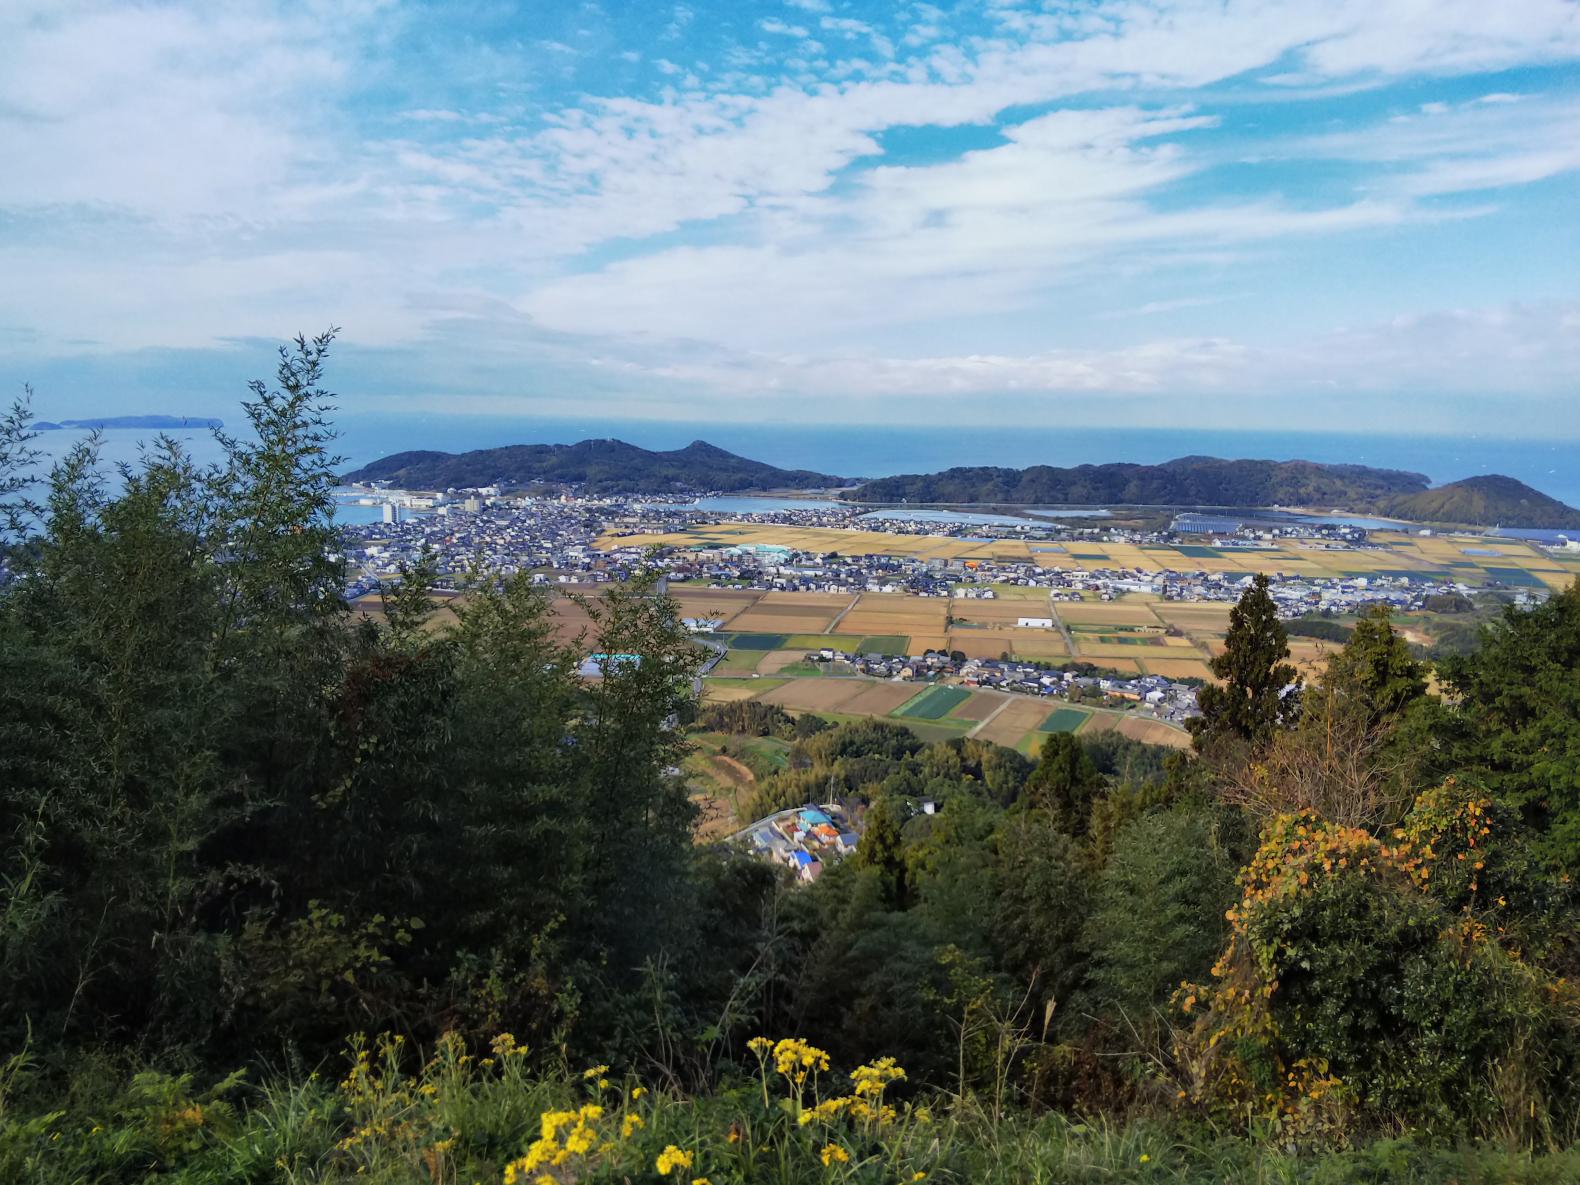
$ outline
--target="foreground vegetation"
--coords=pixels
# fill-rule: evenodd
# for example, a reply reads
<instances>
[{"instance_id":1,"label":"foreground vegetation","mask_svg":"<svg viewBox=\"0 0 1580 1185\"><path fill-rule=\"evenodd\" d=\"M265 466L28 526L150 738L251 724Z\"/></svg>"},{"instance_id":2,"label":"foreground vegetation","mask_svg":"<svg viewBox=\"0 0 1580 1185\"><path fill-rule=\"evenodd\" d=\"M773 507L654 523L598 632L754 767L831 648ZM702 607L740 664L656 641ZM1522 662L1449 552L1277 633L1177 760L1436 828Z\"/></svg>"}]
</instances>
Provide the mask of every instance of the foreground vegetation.
<instances>
[{"instance_id":1,"label":"foreground vegetation","mask_svg":"<svg viewBox=\"0 0 1580 1185\"><path fill-rule=\"evenodd\" d=\"M1580 1026L1573 877L1580 872L1580 590L1499 617L1434 671L1443 695L1383 614L1363 618L1317 680L1293 693L1284 632L1260 583L1237 605L1188 756L1105 735L1049 734L1037 759L963 737L928 745L895 723L825 725L752 702L715 707L699 723L720 736L774 738L751 812L837 797L866 824L858 853L802 888L752 858L695 844L684 778L696 654L670 601L639 578L588 602L592 635L576 647L555 643L548 602L525 581L479 577L451 627L432 621L422 563L389 591L380 620L352 620L333 556L325 337L283 353L277 387L255 386L225 464L203 471L168 441L110 486L87 445L58 464L43 498L27 499L25 412L0 422L0 501L7 507L0 644L0 1180L317 1182L850 1181L1562 1181L1576 1178L1580 1112ZM597 681L576 675L587 652L620 656Z\"/></svg>"}]
</instances>

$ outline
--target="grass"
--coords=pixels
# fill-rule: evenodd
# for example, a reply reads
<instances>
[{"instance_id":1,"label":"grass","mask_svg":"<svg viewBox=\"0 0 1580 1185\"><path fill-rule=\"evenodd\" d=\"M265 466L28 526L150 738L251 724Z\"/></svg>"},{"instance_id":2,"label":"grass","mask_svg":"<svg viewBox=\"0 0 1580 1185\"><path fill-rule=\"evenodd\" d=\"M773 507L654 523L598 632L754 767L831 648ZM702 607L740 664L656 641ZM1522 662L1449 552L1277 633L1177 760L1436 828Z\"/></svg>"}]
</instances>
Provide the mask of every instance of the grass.
<instances>
[{"instance_id":1,"label":"grass","mask_svg":"<svg viewBox=\"0 0 1580 1185\"><path fill-rule=\"evenodd\" d=\"M946 718L942 719L921 719L909 718L900 721L923 741L928 743L951 740L964 735L979 722Z\"/></svg>"},{"instance_id":2,"label":"grass","mask_svg":"<svg viewBox=\"0 0 1580 1185\"><path fill-rule=\"evenodd\" d=\"M713 670L730 673L741 674L752 672L762 660L766 651L732 648L726 652L724 658Z\"/></svg>"},{"instance_id":3,"label":"grass","mask_svg":"<svg viewBox=\"0 0 1580 1185\"><path fill-rule=\"evenodd\" d=\"M891 713L895 717L910 718L934 721L940 720L956 707L966 701L970 695L969 691L956 687L935 686L926 690Z\"/></svg>"},{"instance_id":4,"label":"grass","mask_svg":"<svg viewBox=\"0 0 1580 1185\"><path fill-rule=\"evenodd\" d=\"M343 1082L341 1065L313 1077L277 1078L254 1086L235 1078L211 1087L188 1078L147 1072L115 1094L69 1109L10 1106L0 1113L0 1179L43 1185L154 1180L332 1185L533 1182L547 1164L524 1164L536 1142L540 1158L553 1157L553 1182L711 1182L715 1185L841 1185L922 1181L944 1185L1218 1185L1229 1181L1275 1185L1430 1185L1441 1182L1553 1185L1580 1180L1580 1149L1539 1155L1488 1145L1418 1143L1407 1137L1384 1138L1342 1150L1298 1153L1165 1117L1122 1120L992 1110L976 1099L886 1085L873 1102L893 1104L889 1118L864 1117L849 1106L802 1124L797 1116L823 1100L851 1097L851 1066L834 1066L798 1101L787 1080L738 1045L726 1051L735 1059L713 1072L713 1087L687 1095L621 1070L539 1074L512 1040L469 1048L452 1036L421 1055L384 1040L362 1046ZM570 1112L539 1143L548 1112Z\"/></svg>"},{"instance_id":5,"label":"grass","mask_svg":"<svg viewBox=\"0 0 1580 1185\"><path fill-rule=\"evenodd\" d=\"M790 664L780 669L779 674L794 677L817 677L823 675L823 671L819 665L803 661Z\"/></svg>"},{"instance_id":6,"label":"grass","mask_svg":"<svg viewBox=\"0 0 1580 1185\"><path fill-rule=\"evenodd\" d=\"M1082 709L1062 706L1053 710L1038 728L1038 733L1075 732L1087 720L1090 714Z\"/></svg>"},{"instance_id":7,"label":"grass","mask_svg":"<svg viewBox=\"0 0 1580 1185\"><path fill-rule=\"evenodd\" d=\"M760 765L770 772L775 772L785 767L789 760L790 743L777 737L754 737L750 738L738 738L736 743L739 750L753 759L747 763L756 771Z\"/></svg>"}]
</instances>

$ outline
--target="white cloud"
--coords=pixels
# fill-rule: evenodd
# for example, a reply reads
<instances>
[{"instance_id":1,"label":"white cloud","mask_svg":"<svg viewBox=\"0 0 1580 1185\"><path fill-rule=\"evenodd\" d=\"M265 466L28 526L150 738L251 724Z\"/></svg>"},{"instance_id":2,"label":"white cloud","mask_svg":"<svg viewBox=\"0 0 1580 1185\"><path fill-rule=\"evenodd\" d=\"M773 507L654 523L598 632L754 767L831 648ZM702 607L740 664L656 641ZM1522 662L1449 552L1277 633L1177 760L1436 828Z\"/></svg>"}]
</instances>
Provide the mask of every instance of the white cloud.
<instances>
[{"instance_id":1,"label":"white cloud","mask_svg":"<svg viewBox=\"0 0 1580 1185\"><path fill-rule=\"evenodd\" d=\"M805 39L809 34L809 30L802 26L791 25L775 17L758 21L758 28L767 33Z\"/></svg>"},{"instance_id":2,"label":"white cloud","mask_svg":"<svg viewBox=\"0 0 1580 1185\"><path fill-rule=\"evenodd\" d=\"M912 326L917 341L948 324L963 340L992 315L1032 317L1054 290L1270 245L1445 216L1431 199L1523 184L1580 168L1580 126L1574 104L1536 93L1424 104L1397 123L1347 121L1325 135L1266 135L1255 143L1260 160L1340 160L1357 167L1354 194L1288 194L1275 185L1225 198L1185 187L1242 145L1197 90L1271 93L1275 70L1291 105L1405 76L1464 74L1580 58L1580 8L1566 0L1330 0L1165 0L1060 9L994 8L1002 33L951 36L956 13L917 3L892 27L839 15L823 0L789 0L799 19L763 18L761 32L805 39L814 16L827 45L751 43L751 57L693 61L694 9L670 8L654 94L610 95L544 84L541 64L494 48L485 86L455 73L409 80L385 56L407 13L396 3L242 0L213 3L14 0L0 9L0 210L11 226L0 246L0 270L21 280L0 291L0 325L34 325L47 341L86 335L117 344L193 344L333 318L382 343L414 335L451 300L493 300L593 342L643 333L654 358L630 371L660 376L663 361L700 365L677 341L727 343L773 359L779 381L859 381L870 358L875 391L970 386L991 373L1024 389L1114 390L1167 383L1170 368L1228 379L1271 357L1229 334L1100 349L1042 349L1058 335L1022 329L1021 349L928 347L938 358L897 358L873 344L887 327ZM919 127L999 130L1000 142L899 163L884 157L888 132ZM1511 349L1541 329L1479 326L1476 341ZM1398 328L1352 344L1363 353L1428 333ZM1186 304L1141 300L1136 315L1161 317ZM391 119L366 106L395 90L403 96ZM908 56L890 60L909 23ZM1521 381L1547 382L1535 361Z\"/></svg>"},{"instance_id":3,"label":"white cloud","mask_svg":"<svg viewBox=\"0 0 1580 1185\"><path fill-rule=\"evenodd\" d=\"M1580 302L1550 302L1485 309L1450 310L1406 317L1275 346L1254 346L1227 338L1153 339L1111 349L1063 349L1023 355L981 354L908 358L735 352L681 343L671 356L633 338L607 365L671 381L702 386L722 396L807 394L854 398L975 396L985 399L1008 393L1049 397L1103 395L1117 399L1154 393L1213 394L1261 401L1283 397L1305 399L1313 392L1456 394L1500 388L1560 399L1573 391L1573 377L1580 369ZM961 420L978 419L969 405L957 406Z\"/></svg>"}]
</instances>

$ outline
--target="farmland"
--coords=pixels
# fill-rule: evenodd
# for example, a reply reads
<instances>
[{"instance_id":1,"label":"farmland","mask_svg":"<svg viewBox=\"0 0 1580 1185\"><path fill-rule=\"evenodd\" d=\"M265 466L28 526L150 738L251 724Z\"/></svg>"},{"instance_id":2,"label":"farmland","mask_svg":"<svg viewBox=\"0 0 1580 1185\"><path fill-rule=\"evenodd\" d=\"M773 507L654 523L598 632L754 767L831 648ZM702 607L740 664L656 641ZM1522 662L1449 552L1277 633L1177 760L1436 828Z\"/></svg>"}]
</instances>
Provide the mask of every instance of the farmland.
<instances>
[{"instance_id":1,"label":"farmland","mask_svg":"<svg viewBox=\"0 0 1580 1185\"><path fill-rule=\"evenodd\" d=\"M1087 540L1053 543L1013 539L993 540L756 523L723 523L692 526L665 534L624 535L609 530L595 544L605 551L628 545L672 547L683 552L732 547L775 547L848 556L889 556L920 560L1017 563L1090 572L1118 571L1246 574L1260 572L1288 577L1333 578L1402 573L1481 584L1495 581L1512 586L1562 588L1575 578L1580 565L1513 538L1415 534L1400 530L1373 532L1364 548L1326 540L1276 538L1253 546L1212 547L1198 544L1140 543Z\"/></svg>"}]
</instances>

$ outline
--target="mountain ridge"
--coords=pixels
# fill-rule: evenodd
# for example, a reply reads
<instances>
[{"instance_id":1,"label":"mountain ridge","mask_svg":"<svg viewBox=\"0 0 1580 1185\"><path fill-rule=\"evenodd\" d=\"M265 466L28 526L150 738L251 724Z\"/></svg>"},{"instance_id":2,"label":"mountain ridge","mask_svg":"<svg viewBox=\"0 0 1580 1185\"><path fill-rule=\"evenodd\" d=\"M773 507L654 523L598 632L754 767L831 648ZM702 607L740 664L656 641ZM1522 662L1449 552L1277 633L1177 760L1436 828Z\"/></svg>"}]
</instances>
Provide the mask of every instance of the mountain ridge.
<instances>
[{"instance_id":1,"label":"mountain ridge","mask_svg":"<svg viewBox=\"0 0 1580 1185\"><path fill-rule=\"evenodd\" d=\"M576 484L594 493L691 493L703 491L739 492L748 490L832 488L850 484L849 479L800 469L785 469L739 456L700 439L674 450L649 450L614 438L594 438L570 444L513 445L452 454L427 449L396 453L343 475L350 482L386 481L414 488L517 487L535 484Z\"/></svg>"}]
</instances>

